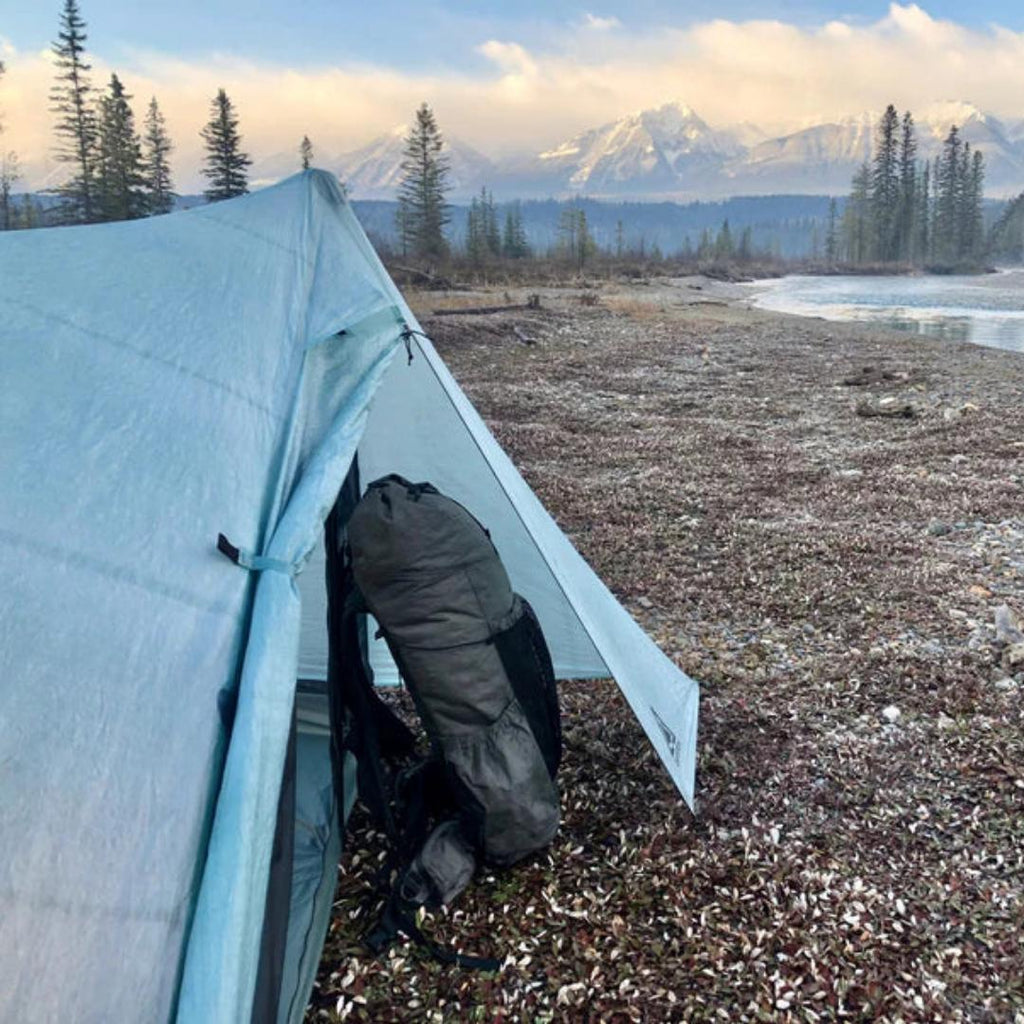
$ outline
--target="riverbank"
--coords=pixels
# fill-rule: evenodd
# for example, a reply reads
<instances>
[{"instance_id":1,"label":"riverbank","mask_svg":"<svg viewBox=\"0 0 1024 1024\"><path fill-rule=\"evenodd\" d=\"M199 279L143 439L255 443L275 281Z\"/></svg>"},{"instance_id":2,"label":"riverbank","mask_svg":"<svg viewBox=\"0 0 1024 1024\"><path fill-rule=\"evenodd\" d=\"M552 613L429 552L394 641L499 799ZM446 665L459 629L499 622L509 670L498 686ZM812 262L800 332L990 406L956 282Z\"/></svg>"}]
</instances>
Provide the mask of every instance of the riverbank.
<instances>
[{"instance_id":1,"label":"riverbank","mask_svg":"<svg viewBox=\"0 0 1024 1024\"><path fill-rule=\"evenodd\" d=\"M505 294L411 297L426 329L512 458L587 559L672 658L703 685L697 818L685 809L612 683L573 683L563 687L567 750L562 778L564 825L550 851L509 873L481 876L450 911L429 915L424 927L444 943L507 959L496 978L440 967L407 945L380 963L360 952L357 939L369 920L360 905L382 845L357 813L348 840L335 915L308 1020L755 1020L1011 1021L1024 1010L1022 927L1024 776L1024 663L995 631L1000 605L1024 612L1024 357L1012 353L746 309L738 287L688 279L587 289L541 290L541 310L429 317L435 307L505 304ZM896 405L907 416L861 415Z\"/></svg>"}]
</instances>

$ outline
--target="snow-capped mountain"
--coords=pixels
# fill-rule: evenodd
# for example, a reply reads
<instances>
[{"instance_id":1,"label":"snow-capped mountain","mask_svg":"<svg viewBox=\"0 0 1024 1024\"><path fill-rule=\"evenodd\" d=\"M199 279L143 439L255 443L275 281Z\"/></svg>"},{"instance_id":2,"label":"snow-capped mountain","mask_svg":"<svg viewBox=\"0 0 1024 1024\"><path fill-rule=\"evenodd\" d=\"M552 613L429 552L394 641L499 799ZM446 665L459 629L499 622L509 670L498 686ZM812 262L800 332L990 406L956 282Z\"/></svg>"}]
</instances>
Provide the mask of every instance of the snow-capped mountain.
<instances>
[{"instance_id":1,"label":"snow-capped mountain","mask_svg":"<svg viewBox=\"0 0 1024 1024\"><path fill-rule=\"evenodd\" d=\"M629 115L578 134L538 153L494 162L457 139L448 139L453 200L463 201L487 186L498 198L563 197L576 194L627 199L715 199L730 196L787 193L844 194L855 171L871 154L880 112L866 112L772 138L751 124L712 127L687 105L675 102ZM953 124L959 126L961 138L985 154L987 194L1012 195L1024 190L1024 118L1006 123L965 102L951 101L932 105L914 115L919 159L934 159ZM393 198L399 179L405 126L334 162L355 198Z\"/></svg>"},{"instance_id":2,"label":"snow-capped mountain","mask_svg":"<svg viewBox=\"0 0 1024 1024\"><path fill-rule=\"evenodd\" d=\"M722 168L732 190L741 189L759 193L784 192L840 192L848 189L852 174L861 163L870 158L877 116L871 114L864 114L821 125L758 143Z\"/></svg>"},{"instance_id":3,"label":"snow-capped mountain","mask_svg":"<svg viewBox=\"0 0 1024 1024\"><path fill-rule=\"evenodd\" d=\"M701 175L720 166L722 162L743 152L744 147L733 134L714 130L686 105L670 103L656 109L643 111L580 134L560 145L537 155L535 165L540 177L547 177L571 190L605 194L638 189L664 191L698 184Z\"/></svg>"},{"instance_id":4,"label":"snow-capped mountain","mask_svg":"<svg viewBox=\"0 0 1024 1024\"><path fill-rule=\"evenodd\" d=\"M361 199L394 198L400 180L405 138L409 135L409 125L400 125L361 148L340 157L330 165L334 167L352 195ZM476 193L485 185L489 185L496 175L495 167L489 159L457 138L445 138L444 149L449 161L450 173L448 178L453 198L464 199Z\"/></svg>"}]
</instances>

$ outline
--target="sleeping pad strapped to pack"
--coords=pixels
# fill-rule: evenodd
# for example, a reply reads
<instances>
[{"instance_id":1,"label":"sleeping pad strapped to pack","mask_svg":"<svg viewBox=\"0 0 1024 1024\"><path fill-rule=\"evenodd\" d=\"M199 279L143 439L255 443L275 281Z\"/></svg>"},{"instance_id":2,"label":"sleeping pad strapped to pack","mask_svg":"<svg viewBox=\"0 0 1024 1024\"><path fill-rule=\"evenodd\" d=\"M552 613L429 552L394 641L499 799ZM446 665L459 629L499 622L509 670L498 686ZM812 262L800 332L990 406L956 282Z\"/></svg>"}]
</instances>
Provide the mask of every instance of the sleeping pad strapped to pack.
<instances>
[{"instance_id":1,"label":"sleeping pad strapped to pack","mask_svg":"<svg viewBox=\"0 0 1024 1024\"><path fill-rule=\"evenodd\" d=\"M394 475L372 482L347 521L347 533L353 590L349 608L361 607L373 614L411 695L430 742L431 757L391 777L362 761L381 757L356 735L368 712L357 705L375 705L366 734L379 732L383 702L367 690L345 701L352 718L349 747L360 760L360 789L385 787L385 777L395 778L393 789L365 802L391 804L378 810L399 818L414 803L416 820L436 822L428 835L424 824L398 880L396 894L405 906L446 904L468 884L478 861L505 867L550 843L559 825L559 798L554 779L561 755L561 734L557 692L550 655L534 612L525 599L515 594L487 530L462 506L426 483L414 484ZM401 821L391 822L392 837L410 834ZM417 799L407 799L418 783L420 791Z\"/></svg>"}]
</instances>

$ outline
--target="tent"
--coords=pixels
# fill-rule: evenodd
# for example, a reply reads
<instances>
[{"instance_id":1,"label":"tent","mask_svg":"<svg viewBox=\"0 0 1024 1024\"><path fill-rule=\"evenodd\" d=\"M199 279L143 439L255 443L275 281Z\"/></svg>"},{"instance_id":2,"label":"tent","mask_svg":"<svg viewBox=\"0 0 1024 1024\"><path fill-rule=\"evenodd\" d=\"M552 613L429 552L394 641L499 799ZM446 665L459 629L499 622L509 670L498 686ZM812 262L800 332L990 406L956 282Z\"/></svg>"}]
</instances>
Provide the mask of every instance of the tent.
<instances>
[{"instance_id":1,"label":"tent","mask_svg":"<svg viewBox=\"0 0 1024 1024\"><path fill-rule=\"evenodd\" d=\"M390 471L432 482L468 506L490 529L516 586L538 610L560 678L614 676L683 795L692 805L698 692L620 606L557 528L458 387L387 275L332 176L311 170L251 196L149 221L0 235L0 466L0 885L0 1019L14 1021L299 1021L314 977L327 925L341 844L327 752L322 526L357 451L364 482ZM282 835L289 855L287 901L273 900L270 881ZM216 549L220 532L240 548L237 565ZM372 652L379 681L394 677L384 650Z\"/></svg>"}]
</instances>

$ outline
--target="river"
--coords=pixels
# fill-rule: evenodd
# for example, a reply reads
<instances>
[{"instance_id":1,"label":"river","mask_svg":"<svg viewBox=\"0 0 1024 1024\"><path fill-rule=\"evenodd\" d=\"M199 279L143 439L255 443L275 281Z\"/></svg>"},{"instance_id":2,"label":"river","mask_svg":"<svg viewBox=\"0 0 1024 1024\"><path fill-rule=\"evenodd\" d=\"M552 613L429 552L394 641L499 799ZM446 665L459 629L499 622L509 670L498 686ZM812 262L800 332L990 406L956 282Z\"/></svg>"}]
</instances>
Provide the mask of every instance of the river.
<instances>
[{"instance_id":1,"label":"river","mask_svg":"<svg viewBox=\"0 0 1024 1024\"><path fill-rule=\"evenodd\" d=\"M754 282L749 286L754 307L833 320L864 322L937 337L1024 352L1024 268L1014 268L977 276L793 276Z\"/></svg>"}]
</instances>

